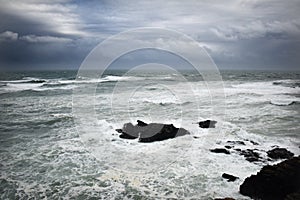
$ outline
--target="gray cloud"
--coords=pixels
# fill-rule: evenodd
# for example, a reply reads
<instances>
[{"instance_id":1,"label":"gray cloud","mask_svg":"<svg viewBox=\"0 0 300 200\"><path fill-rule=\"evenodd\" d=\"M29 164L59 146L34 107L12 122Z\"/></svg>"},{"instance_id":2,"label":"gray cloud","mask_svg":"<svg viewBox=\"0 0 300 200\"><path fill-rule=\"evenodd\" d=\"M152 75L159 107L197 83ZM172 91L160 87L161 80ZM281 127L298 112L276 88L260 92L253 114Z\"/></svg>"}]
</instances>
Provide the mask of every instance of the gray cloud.
<instances>
[{"instance_id":1,"label":"gray cloud","mask_svg":"<svg viewBox=\"0 0 300 200\"><path fill-rule=\"evenodd\" d=\"M48 36L44 36L28 35L24 35L26 36L22 36L18 39L28 42L37 43L41 42L42 43L56 43L54 42L65 43L72 42L72 39L59 37Z\"/></svg>"},{"instance_id":2,"label":"gray cloud","mask_svg":"<svg viewBox=\"0 0 300 200\"><path fill-rule=\"evenodd\" d=\"M186 34L197 40L202 47L206 49L221 68L278 68L283 67L291 69L297 69L300 62L299 50L300 30L300 2L296 0L285 1L273 0L252 1L240 0L223 1L219 0L210 1L206 0L199 1L193 0L185 2L173 0L169 0L162 3L158 0L148 1L123 1L119 0L113 1L104 0L100 1L84 1L56 0L51 2L44 0L30 0L25 2L20 0L5 1L0 0L1 5L0 12L0 41L10 41L10 46L0 45L0 64L21 66L22 64L39 65L46 62L48 66L61 64L69 65L71 59L73 67L78 67L82 60L89 50L109 36L132 28L145 27L158 27L172 29ZM12 52L16 48L21 46L31 53L30 59L24 57L28 55ZM185 44L178 44L183 48L187 48ZM46 51L48 55L40 53ZM56 54L59 49L60 55ZM140 56L141 59L147 56Z\"/></svg>"},{"instance_id":3,"label":"gray cloud","mask_svg":"<svg viewBox=\"0 0 300 200\"><path fill-rule=\"evenodd\" d=\"M7 31L0 33L0 41L5 41L10 40L14 41L18 39L18 33L15 33L10 31Z\"/></svg>"}]
</instances>

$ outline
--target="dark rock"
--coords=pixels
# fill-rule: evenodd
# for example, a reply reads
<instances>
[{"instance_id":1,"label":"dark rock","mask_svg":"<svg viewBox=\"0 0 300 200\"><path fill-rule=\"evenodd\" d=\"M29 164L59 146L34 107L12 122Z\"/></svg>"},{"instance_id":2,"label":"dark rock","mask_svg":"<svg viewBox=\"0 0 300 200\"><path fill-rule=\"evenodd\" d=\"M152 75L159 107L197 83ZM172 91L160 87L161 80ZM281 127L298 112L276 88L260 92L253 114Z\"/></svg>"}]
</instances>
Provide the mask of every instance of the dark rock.
<instances>
[{"instance_id":1,"label":"dark rock","mask_svg":"<svg viewBox=\"0 0 300 200\"><path fill-rule=\"evenodd\" d=\"M254 141L250 140L250 142L254 145L258 145L260 144Z\"/></svg>"},{"instance_id":2,"label":"dark rock","mask_svg":"<svg viewBox=\"0 0 300 200\"><path fill-rule=\"evenodd\" d=\"M232 144L244 145L246 144L242 141L227 141L227 143Z\"/></svg>"},{"instance_id":3,"label":"dark rock","mask_svg":"<svg viewBox=\"0 0 300 200\"><path fill-rule=\"evenodd\" d=\"M115 129L118 133L122 133L122 129Z\"/></svg>"},{"instance_id":4,"label":"dark rock","mask_svg":"<svg viewBox=\"0 0 300 200\"><path fill-rule=\"evenodd\" d=\"M231 146L228 145L224 146L225 148L230 149L233 147Z\"/></svg>"},{"instance_id":5,"label":"dark rock","mask_svg":"<svg viewBox=\"0 0 300 200\"><path fill-rule=\"evenodd\" d=\"M210 149L211 152L218 153L230 154L230 153L227 149L221 148L217 148L213 149Z\"/></svg>"},{"instance_id":6,"label":"dark rock","mask_svg":"<svg viewBox=\"0 0 300 200\"><path fill-rule=\"evenodd\" d=\"M239 154L244 156L245 157L247 161L252 162L260 161L261 159L260 155L256 152L253 151L255 150L249 149L245 149L247 150L243 150L239 151Z\"/></svg>"},{"instance_id":7,"label":"dark rock","mask_svg":"<svg viewBox=\"0 0 300 200\"><path fill-rule=\"evenodd\" d=\"M246 179L240 187L240 193L244 195L248 196L254 199L271 200L298 199L299 195L300 187L300 156L298 156L282 162L276 165L271 166L269 165L263 167L256 175L252 175Z\"/></svg>"},{"instance_id":8,"label":"dark rock","mask_svg":"<svg viewBox=\"0 0 300 200\"><path fill-rule=\"evenodd\" d=\"M193 138L198 139L200 137L197 136L193 136Z\"/></svg>"},{"instance_id":9,"label":"dark rock","mask_svg":"<svg viewBox=\"0 0 300 200\"><path fill-rule=\"evenodd\" d=\"M27 82L25 83L43 83L47 81L44 80L31 80Z\"/></svg>"},{"instance_id":10,"label":"dark rock","mask_svg":"<svg viewBox=\"0 0 300 200\"><path fill-rule=\"evenodd\" d=\"M288 159L293 157L294 155L293 153L284 148L277 148L267 151L267 154L270 158L275 159Z\"/></svg>"},{"instance_id":11,"label":"dark rock","mask_svg":"<svg viewBox=\"0 0 300 200\"><path fill-rule=\"evenodd\" d=\"M217 121L211 120L205 120L207 121L203 121L199 122L199 127L204 128L215 128L215 123L216 125Z\"/></svg>"},{"instance_id":12,"label":"dark rock","mask_svg":"<svg viewBox=\"0 0 300 200\"><path fill-rule=\"evenodd\" d=\"M299 200L300 198L300 191L293 193L287 195L284 200Z\"/></svg>"},{"instance_id":13,"label":"dark rock","mask_svg":"<svg viewBox=\"0 0 300 200\"><path fill-rule=\"evenodd\" d=\"M238 177L225 173L223 173L222 176L223 178L227 179L228 182L232 182L236 180L237 178L238 180Z\"/></svg>"},{"instance_id":14,"label":"dark rock","mask_svg":"<svg viewBox=\"0 0 300 200\"><path fill-rule=\"evenodd\" d=\"M148 124L140 120L137 120L137 126L147 126Z\"/></svg>"},{"instance_id":15,"label":"dark rock","mask_svg":"<svg viewBox=\"0 0 300 200\"><path fill-rule=\"evenodd\" d=\"M124 139L134 139L139 138L134 136L133 136L129 134L122 132L122 134L118 136L121 138Z\"/></svg>"},{"instance_id":16,"label":"dark rock","mask_svg":"<svg viewBox=\"0 0 300 200\"><path fill-rule=\"evenodd\" d=\"M139 142L149 142L160 141L185 135L190 134L188 131L182 128L177 128L172 125L174 124L167 124L153 123L147 124L139 120L137 126L130 123L125 123L122 129L116 129L117 132L121 133L120 138L127 139L135 139L139 138Z\"/></svg>"}]
</instances>

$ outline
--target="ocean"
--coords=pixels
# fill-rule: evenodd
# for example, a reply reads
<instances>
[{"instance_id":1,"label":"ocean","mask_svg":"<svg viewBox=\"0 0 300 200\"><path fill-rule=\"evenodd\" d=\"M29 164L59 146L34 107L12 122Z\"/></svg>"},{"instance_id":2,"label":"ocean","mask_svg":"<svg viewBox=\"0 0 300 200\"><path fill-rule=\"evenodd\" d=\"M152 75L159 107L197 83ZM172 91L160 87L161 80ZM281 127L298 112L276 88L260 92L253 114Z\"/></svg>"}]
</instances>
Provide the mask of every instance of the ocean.
<instances>
[{"instance_id":1,"label":"ocean","mask_svg":"<svg viewBox=\"0 0 300 200\"><path fill-rule=\"evenodd\" d=\"M175 74L154 71L126 74L122 71L112 70L97 79L89 79L85 77L76 77L78 71L43 71L1 72L0 77L0 104L1 108L0 121L0 199L211 199L219 197L232 197L238 199L249 199L239 193L239 186L245 178L257 172L266 164L274 164L280 161L268 160L266 151L276 147L286 148L296 155L300 155L300 72L242 71L222 71L224 98L222 102L222 112L215 112L211 93L216 91L208 91L206 82L195 72L185 71ZM119 138L115 130L128 122L136 123L138 119L147 123L154 122L173 124L186 129L192 134L162 141L150 143L140 143L136 140L127 140ZM230 141L242 141L246 144L235 144L234 148L247 149L255 149L266 161L256 163L250 162L231 150L229 155L212 153L208 149L224 147ZM196 122L207 119L217 120L216 128L201 129ZM221 177L222 173L228 173L240 177L235 182L228 182ZM95 86L93 95L84 89Z\"/></svg>"}]
</instances>

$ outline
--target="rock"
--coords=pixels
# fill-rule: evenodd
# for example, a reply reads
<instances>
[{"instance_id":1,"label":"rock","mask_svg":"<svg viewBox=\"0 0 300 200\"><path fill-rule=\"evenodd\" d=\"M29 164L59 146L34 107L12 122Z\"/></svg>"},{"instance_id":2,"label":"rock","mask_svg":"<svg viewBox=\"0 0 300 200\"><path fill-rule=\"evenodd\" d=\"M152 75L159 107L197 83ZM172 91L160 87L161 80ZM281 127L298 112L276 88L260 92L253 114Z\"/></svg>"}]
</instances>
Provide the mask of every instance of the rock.
<instances>
[{"instance_id":1,"label":"rock","mask_svg":"<svg viewBox=\"0 0 300 200\"><path fill-rule=\"evenodd\" d=\"M299 200L300 198L300 191L293 193L287 195L284 200Z\"/></svg>"},{"instance_id":2,"label":"rock","mask_svg":"<svg viewBox=\"0 0 300 200\"><path fill-rule=\"evenodd\" d=\"M224 146L226 149L231 149L233 147L231 146L228 145Z\"/></svg>"},{"instance_id":3,"label":"rock","mask_svg":"<svg viewBox=\"0 0 300 200\"><path fill-rule=\"evenodd\" d=\"M242 141L227 141L227 143L232 144L244 145L246 144Z\"/></svg>"},{"instance_id":4,"label":"rock","mask_svg":"<svg viewBox=\"0 0 300 200\"><path fill-rule=\"evenodd\" d=\"M252 162L260 161L261 159L260 155L256 152L253 151L255 150L249 149L245 149L247 150L242 150L238 151L240 155L243 155L245 157L247 161Z\"/></svg>"},{"instance_id":5,"label":"rock","mask_svg":"<svg viewBox=\"0 0 300 200\"><path fill-rule=\"evenodd\" d=\"M140 120L137 120L137 126L147 126L148 124Z\"/></svg>"},{"instance_id":6,"label":"rock","mask_svg":"<svg viewBox=\"0 0 300 200\"><path fill-rule=\"evenodd\" d=\"M188 131L182 128L177 128L172 125L174 124L167 124L153 123L147 124L139 120L138 119L138 124L136 125L129 123L124 124L123 128L121 129L116 129L117 132L121 133L120 138L127 139L139 139L139 142L149 142L160 141L185 135L190 134Z\"/></svg>"},{"instance_id":7,"label":"rock","mask_svg":"<svg viewBox=\"0 0 300 200\"><path fill-rule=\"evenodd\" d=\"M210 149L211 152L218 153L230 154L230 153L227 149L221 148L217 148L213 149Z\"/></svg>"},{"instance_id":8,"label":"rock","mask_svg":"<svg viewBox=\"0 0 300 200\"><path fill-rule=\"evenodd\" d=\"M225 197L227 198L216 198L213 200L236 200L233 198Z\"/></svg>"},{"instance_id":9,"label":"rock","mask_svg":"<svg viewBox=\"0 0 300 200\"><path fill-rule=\"evenodd\" d=\"M47 81L43 80L31 80L29 81L25 83L45 83Z\"/></svg>"},{"instance_id":10,"label":"rock","mask_svg":"<svg viewBox=\"0 0 300 200\"><path fill-rule=\"evenodd\" d=\"M284 148L277 148L267 151L267 154L270 158L275 159L288 159L293 157L294 155L293 153Z\"/></svg>"},{"instance_id":11,"label":"rock","mask_svg":"<svg viewBox=\"0 0 300 200\"><path fill-rule=\"evenodd\" d=\"M215 123L216 125L217 121L209 120L205 120L207 121L203 121L199 122L199 127L204 128L215 128Z\"/></svg>"},{"instance_id":12,"label":"rock","mask_svg":"<svg viewBox=\"0 0 300 200\"><path fill-rule=\"evenodd\" d=\"M254 141L250 140L250 142L254 145L258 145L260 144Z\"/></svg>"},{"instance_id":13,"label":"rock","mask_svg":"<svg viewBox=\"0 0 300 200\"><path fill-rule=\"evenodd\" d=\"M222 176L223 178L227 179L228 182L232 182L236 180L237 178L238 180L238 177L225 173L223 173Z\"/></svg>"},{"instance_id":14,"label":"rock","mask_svg":"<svg viewBox=\"0 0 300 200\"><path fill-rule=\"evenodd\" d=\"M248 196L254 199L271 200L297 199L299 197L300 187L300 156L298 156L282 162L276 165L271 166L271 165L264 166L256 175L252 175L246 179L240 187L240 193L244 195Z\"/></svg>"}]
</instances>

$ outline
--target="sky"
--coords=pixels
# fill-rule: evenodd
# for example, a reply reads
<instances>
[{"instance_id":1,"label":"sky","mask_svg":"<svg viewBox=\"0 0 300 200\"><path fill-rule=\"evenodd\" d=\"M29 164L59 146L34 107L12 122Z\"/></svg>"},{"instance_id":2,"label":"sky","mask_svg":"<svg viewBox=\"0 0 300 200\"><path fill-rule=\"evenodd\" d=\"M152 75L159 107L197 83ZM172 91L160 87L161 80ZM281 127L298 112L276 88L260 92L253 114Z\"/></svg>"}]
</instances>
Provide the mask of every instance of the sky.
<instances>
[{"instance_id":1,"label":"sky","mask_svg":"<svg viewBox=\"0 0 300 200\"><path fill-rule=\"evenodd\" d=\"M119 1L93 0L89 1L55 0L50 1L40 0L0 0L0 70L23 70L38 69L42 70L71 69L78 69L83 60L96 45L113 35L136 28L145 27L154 27L165 28L178 31L189 36L198 42L209 54L220 69L239 69L300 70L300 0L289 0L285 1L279 0L209 0L165 1L159 0L143 1L127 0ZM134 61L149 62L149 50L138 54L122 58L119 65L130 65ZM159 60L163 59L174 60L167 55L151 52Z\"/></svg>"}]
</instances>

